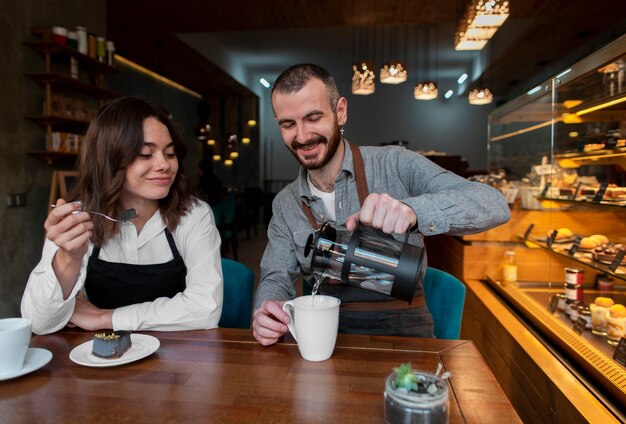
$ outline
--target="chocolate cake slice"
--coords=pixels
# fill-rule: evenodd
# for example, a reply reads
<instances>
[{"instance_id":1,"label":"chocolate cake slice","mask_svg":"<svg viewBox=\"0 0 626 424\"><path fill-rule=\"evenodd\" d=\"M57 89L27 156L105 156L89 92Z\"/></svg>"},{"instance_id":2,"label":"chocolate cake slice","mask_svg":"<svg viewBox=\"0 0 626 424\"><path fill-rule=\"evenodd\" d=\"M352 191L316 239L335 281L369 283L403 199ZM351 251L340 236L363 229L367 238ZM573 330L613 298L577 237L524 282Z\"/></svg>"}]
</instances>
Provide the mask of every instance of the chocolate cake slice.
<instances>
[{"instance_id":1,"label":"chocolate cake slice","mask_svg":"<svg viewBox=\"0 0 626 424\"><path fill-rule=\"evenodd\" d=\"M94 334L94 337L92 350L92 354L98 357L106 359L113 359L120 358L132 345L129 331L107 331Z\"/></svg>"}]
</instances>

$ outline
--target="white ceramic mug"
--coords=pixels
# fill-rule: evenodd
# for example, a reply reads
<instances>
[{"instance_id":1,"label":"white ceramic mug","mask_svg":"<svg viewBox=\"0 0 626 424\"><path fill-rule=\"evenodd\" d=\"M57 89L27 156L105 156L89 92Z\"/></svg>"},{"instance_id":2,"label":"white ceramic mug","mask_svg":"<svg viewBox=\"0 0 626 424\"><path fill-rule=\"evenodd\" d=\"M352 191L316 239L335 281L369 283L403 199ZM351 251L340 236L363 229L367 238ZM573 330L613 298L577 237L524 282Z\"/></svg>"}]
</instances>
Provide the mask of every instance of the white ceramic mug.
<instances>
[{"instance_id":1,"label":"white ceramic mug","mask_svg":"<svg viewBox=\"0 0 626 424\"><path fill-rule=\"evenodd\" d=\"M288 326L291 333L296 340L302 357L310 361L323 361L329 358L334 350L338 329L340 300L331 296L319 295L314 297L310 295L297 298L283 303L283 310L290 315L291 320Z\"/></svg>"},{"instance_id":2,"label":"white ceramic mug","mask_svg":"<svg viewBox=\"0 0 626 424\"><path fill-rule=\"evenodd\" d=\"M0 375L13 373L22 369L31 338L31 334L32 324L31 320L24 318L5 318L0 320Z\"/></svg>"}]
</instances>

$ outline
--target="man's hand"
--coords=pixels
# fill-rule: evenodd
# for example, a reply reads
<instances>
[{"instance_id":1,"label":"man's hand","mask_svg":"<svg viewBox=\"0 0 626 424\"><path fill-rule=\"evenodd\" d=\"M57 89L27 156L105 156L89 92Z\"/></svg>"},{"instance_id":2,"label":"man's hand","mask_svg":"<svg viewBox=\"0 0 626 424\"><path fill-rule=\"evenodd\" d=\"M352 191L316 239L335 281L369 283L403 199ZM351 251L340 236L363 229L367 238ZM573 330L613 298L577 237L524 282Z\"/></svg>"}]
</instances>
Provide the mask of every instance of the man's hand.
<instances>
[{"instance_id":1,"label":"man's hand","mask_svg":"<svg viewBox=\"0 0 626 424\"><path fill-rule=\"evenodd\" d=\"M406 232L414 226L417 222L417 218L413 210L407 205L393 198L387 194L382 194L372 193L366 198L360 211L347 219L346 226L349 231L353 231L356 227L358 221L373 228L380 229L385 233L389 234L393 233L402 234Z\"/></svg>"},{"instance_id":2,"label":"man's hand","mask_svg":"<svg viewBox=\"0 0 626 424\"><path fill-rule=\"evenodd\" d=\"M78 294L76 297L75 309L71 318L70 323L83 329L93 331L103 329L112 329L112 310L103 309L99 309L84 298L82 294Z\"/></svg>"},{"instance_id":3,"label":"man's hand","mask_svg":"<svg viewBox=\"0 0 626 424\"><path fill-rule=\"evenodd\" d=\"M267 346L276 343L281 336L288 331L287 325L290 321L289 315L283 311L282 306L284 302L272 301L264 301L260 307L254 311L254 318L252 326L255 339L262 345Z\"/></svg>"}]
</instances>

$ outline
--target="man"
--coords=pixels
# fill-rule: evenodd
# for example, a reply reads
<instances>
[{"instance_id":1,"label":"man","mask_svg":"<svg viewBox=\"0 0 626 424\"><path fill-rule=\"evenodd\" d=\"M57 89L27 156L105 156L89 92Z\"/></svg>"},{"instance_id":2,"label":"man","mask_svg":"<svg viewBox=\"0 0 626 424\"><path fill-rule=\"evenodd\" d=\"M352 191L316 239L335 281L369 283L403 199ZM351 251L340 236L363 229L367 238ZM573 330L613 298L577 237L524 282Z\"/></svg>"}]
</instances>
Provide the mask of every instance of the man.
<instances>
[{"instance_id":1,"label":"man","mask_svg":"<svg viewBox=\"0 0 626 424\"><path fill-rule=\"evenodd\" d=\"M301 275L307 283L313 283L309 259L304 256L305 241L317 225L329 221L335 226L345 225L350 232L354 229L357 221L388 233L402 234L415 228L408 242L423 247L423 235L446 234L459 235L483 231L509 221L509 209L504 197L496 190L483 184L471 182L445 170L418 154L397 146L379 147L356 147L343 139L343 126L347 120L347 99L339 96L335 81L325 69L309 63L290 67L278 77L272 90L272 106L285 144L302 166L298 178L279 193L273 203L273 216L268 228L269 241L262 260L260 284L256 294L253 327L255 338L263 345L274 344L288 329L289 316L282 310L282 302L296 296L295 282ZM423 300L423 289L420 284L411 305L374 292L346 285L323 284L319 292L341 298L339 332L433 337L433 320Z\"/></svg>"}]
</instances>

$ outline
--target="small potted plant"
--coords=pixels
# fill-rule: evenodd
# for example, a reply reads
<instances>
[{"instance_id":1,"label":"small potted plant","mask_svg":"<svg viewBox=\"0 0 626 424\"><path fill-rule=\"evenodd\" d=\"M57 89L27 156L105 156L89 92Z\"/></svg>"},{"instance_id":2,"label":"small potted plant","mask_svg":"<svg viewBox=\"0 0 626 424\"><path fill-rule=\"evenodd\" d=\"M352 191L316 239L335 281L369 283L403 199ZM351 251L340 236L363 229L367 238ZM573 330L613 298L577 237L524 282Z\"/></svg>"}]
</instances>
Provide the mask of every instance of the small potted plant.
<instances>
[{"instance_id":1,"label":"small potted plant","mask_svg":"<svg viewBox=\"0 0 626 424\"><path fill-rule=\"evenodd\" d=\"M385 400L384 407L384 413L385 421L389 424L427 423L432 424L449 423L448 394L448 386L445 380L449 377L450 373L441 374L442 368L441 363L434 374L411 369L411 363L407 363L393 369L392 373L387 377L384 396Z\"/></svg>"}]
</instances>

